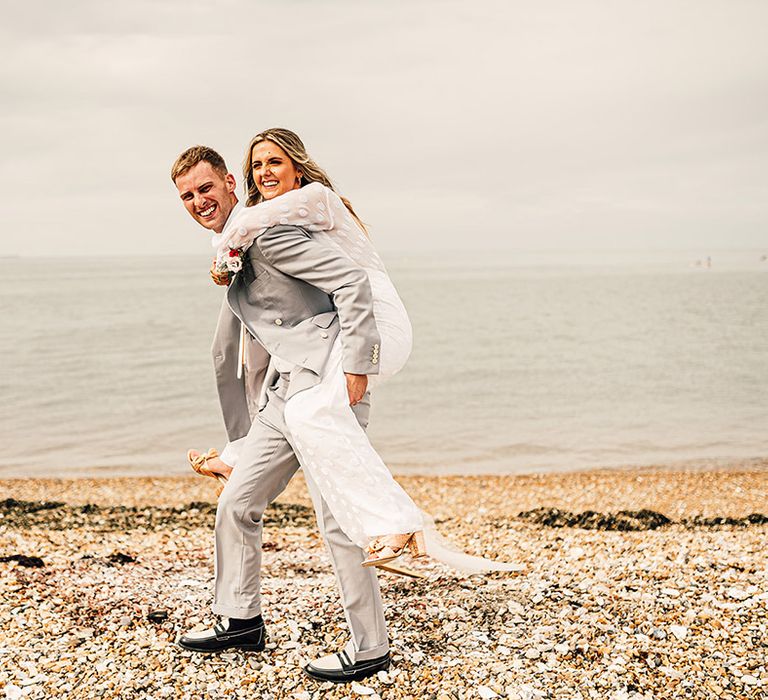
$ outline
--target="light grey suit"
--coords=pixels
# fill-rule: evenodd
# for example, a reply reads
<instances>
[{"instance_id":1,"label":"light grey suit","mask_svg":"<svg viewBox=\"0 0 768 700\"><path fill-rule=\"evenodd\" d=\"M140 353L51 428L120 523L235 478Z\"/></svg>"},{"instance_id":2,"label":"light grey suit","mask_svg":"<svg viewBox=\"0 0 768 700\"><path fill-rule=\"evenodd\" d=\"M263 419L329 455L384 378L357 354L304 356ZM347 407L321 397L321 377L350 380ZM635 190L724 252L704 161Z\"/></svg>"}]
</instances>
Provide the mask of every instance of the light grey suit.
<instances>
[{"instance_id":1,"label":"light grey suit","mask_svg":"<svg viewBox=\"0 0 768 700\"><path fill-rule=\"evenodd\" d=\"M373 315L373 301L367 274L338 252L316 242L305 230L294 226L276 226L260 234L249 249L242 268L228 288L212 348L220 400L229 440L237 440L247 434L238 463L219 499L216 522L216 579L213 612L231 617L248 618L262 613L259 591L261 556L262 515L266 506L280 494L299 466L283 416L284 403L294 394L318 383L335 338L341 333L344 371L357 374L377 374L380 339ZM377 578L372 568L362 568L363 551L342 532L309 474L305 474L321 531L326 541L340 587L342 602L352 638L346 649L353 662L379 657L389 649ZM236 373L239 326L241 321L256 340L248 344L249 376L237 380ZM271 354L295 366L291 373L267 375L267 368ZM362 427L367 427L369 395L353 409ZM263 396L253 421L248 411L248 389Z\"/></svg>"}]
</instances>

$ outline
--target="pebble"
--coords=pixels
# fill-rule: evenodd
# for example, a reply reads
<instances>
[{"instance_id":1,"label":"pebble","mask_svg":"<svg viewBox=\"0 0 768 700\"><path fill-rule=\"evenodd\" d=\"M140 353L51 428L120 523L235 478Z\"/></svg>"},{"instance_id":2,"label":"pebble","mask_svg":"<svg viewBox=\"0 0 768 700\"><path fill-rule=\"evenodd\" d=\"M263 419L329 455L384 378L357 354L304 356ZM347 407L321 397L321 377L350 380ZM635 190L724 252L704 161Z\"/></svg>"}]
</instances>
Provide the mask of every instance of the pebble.
<instances>
[{"instance_id":1,"label":"pebble","mask_svg":"<svg viewBox=\"0 0 768 700\"><path fill-rule=\"evenodd\" d=\"M386 685L390 685L390 684L394 683L395 679L391 673L384 671L380 671L377 673L377 677L380 682Z\"/></svg>"},{"instance_id":2,"label":"pebble","mask_svg":"<svg viewBox=\"0 0 768 700\"><path fill-rule=\"evenodd\" d=\"M746 599L750 597L750 594L746 591L740 588L735 587L727 588L726 595L730 598L741 601Z\"/></svg>"},{"instance_id":3,"label":"pebble","mask_svg":"<svg viewBox=\"0 0 768 700\"><path fill-rule=\"evenodd\" d=\"M685 640L688 633L688 628L684 626L678 625L671 625L670 628L671 633L680 641Z\"/></svg>"},{"instance_id":4,"label":"pebble","mask_svg":"<svg viewBox=\"0 0 768 700\"><path fill-rule=\"evenodd\" d=\"M658 670L670 677L677 679L683 678L683 674L679 671L675 669L668 666L663 665L659 666Z\"/></svg>"},{"instance_id":5,"label":"pebble","mask_svg":"<svg viewBox=\"0 0 768 700\"><path fill-rule=\"evenodd\" d=\"M373 688L366 686L360 684L356 682L351 682L351 689L353 693L364 696L370 696L374 695L375 691Z\"/></svg>"}]
</instances>

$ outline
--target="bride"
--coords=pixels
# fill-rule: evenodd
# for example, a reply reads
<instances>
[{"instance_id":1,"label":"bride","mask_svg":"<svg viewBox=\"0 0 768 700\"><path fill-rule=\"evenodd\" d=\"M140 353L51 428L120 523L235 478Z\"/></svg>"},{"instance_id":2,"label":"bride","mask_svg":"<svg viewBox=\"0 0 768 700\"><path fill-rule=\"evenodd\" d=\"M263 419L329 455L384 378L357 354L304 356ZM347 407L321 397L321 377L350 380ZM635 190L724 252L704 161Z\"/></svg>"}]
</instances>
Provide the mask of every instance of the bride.
<instances>
[{"instance_id":1,"label":"bride","mask_svg":"<svg viewBox=\"0 0 768 700\"><path fill-rule=\"evenodd\" d=\"M318 241L335 248L367 273L373 297L373 314L382 341L372 349L371 363L379 366L379 375L353 375L343 371L341 335L335 340L320 383L289 398L284 415L300 464L312 475L344 533L368 553L363 566L385 566L408 550L415 556L427 555L466 571L520 569L516 566L461 554L445 542L436 531L431 517L419 509L394 478L374 448L349 407L361 400L367 388L392 376L403 368L412 350L412 331L407 312L363 224L348 201L337 194L327 174L310 158L298 135L285 129L270 129L255 136L247 148L243 169L247 197L246 206L235 208L221 234L214 234L212 243L216 250L215 272L224 284L242 265L242 256L259 234L276 225L288 224L302 227ZM225 481L237 463L237 446L230 443L219 458L215 449L204 455L191 450L187 456L197 472ZM274 368L289 373L292 365L273 354Z\"/></svg>"}]
</instances>

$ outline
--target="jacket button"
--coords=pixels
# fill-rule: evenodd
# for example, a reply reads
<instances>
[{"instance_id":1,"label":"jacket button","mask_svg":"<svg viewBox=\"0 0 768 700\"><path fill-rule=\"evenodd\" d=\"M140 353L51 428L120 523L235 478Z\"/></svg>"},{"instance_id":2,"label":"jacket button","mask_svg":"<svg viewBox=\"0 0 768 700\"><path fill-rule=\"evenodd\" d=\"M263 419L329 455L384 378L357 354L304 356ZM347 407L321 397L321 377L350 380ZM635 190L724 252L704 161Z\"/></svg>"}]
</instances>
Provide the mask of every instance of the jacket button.
<instances>
[{"instance_id":1,"label":"jacket button","mask_svg":"<svg viewBox=\"0 0 768 700\"><path fill-rule=\"evenodd\" d=\"M282 325L283 322L282 319L278 318L276 319L275 319L274 323L279 326Z\"/></svg>"},{"instance_id":2,"label":"jacket button","mask_svg":"<svg viewBox=\"0 0 768 700\"><path fill-rule=\"evenodd\" d=\"M328 338L328 333L324 332L322 332L321 335L321 337L325 339Z\"/></svg>"}]
</instances>

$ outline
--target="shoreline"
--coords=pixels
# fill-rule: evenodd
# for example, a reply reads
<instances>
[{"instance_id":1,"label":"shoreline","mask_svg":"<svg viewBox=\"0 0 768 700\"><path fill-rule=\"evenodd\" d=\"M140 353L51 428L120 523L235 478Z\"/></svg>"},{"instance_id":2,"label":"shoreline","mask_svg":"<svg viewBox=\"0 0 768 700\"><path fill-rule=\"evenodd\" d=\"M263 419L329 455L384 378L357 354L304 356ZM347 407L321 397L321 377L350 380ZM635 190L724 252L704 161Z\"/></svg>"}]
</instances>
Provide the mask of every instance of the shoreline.
<instances>
[{"instance_id":1,"label":"shoreline","mask_svg":"<svg viewBox=\"0 0 768 700\"><path fill-rule=\"evenodd\" d=\"M451 509L458 507L467 513L478 507L485 514L508 514L543 507L571 510L657 510L674 520L696 516L712 517L717 516L743 517L756 510L768 510L768 457L721 464L695 462L685 468L675 465L588 469L577 471L506 475L494 474L470 475L394 475L420 505L438 517L451 517ZM196 501L216 502L209 481L190 472L159 476L40 477L0 478L0 494L20 500L55 500L75 504L96 503L102 505L158 505L179 506ZM299 470L277 501L311 505L302 474Z\"/></svg>"},{"instance_id":2,"label":"shoreline","mask_svg":"<svg viewBox=\"0 0 768 700\"><path fill-rule=\"evenodd\" d=\"M185 630L210 626L214 504L213 481L196 476L0 480L6 499L0 503L0 692L16 698L153 698L263 698L309 700L367 697L449 700L502 697L524 700L555 697L636 700L675 698L763 698L768 690L768 672L764 658L768 595L765 544L768 533L768 460L721 470L668 470L653 468L510 476L397 477L417 502L434 515L439 531L468 553L523 563L524 573L463 576L432 562L411 562L428 578L415 582L382 573L380 579L393 656L393 668L354 687L319 685L303 676L301 666L313 657L339 649L348 638L335 582L300 473L265 515L263 597L269 644L264 653L233 652L203 657L178 649L174 640ZM718 518L742 519L758 512L764 519L722 522ZM645 509L674 522L637 513Z\"/></svg>"},{"instance_id":3,"label":"shoreline","mask_svg":"<svg viewBox=\"0 0 768 700\"><path fill-rule=\"evenodd\" d=\"M495 476L504 477L570 474L589 472L664 471L668 472L691 471L722 471L752 469L768 469L768 456L718 456L714 457L691 457L682 459L640 462L626 462L620 461L584 466L568 466L535 467L514 471L492 469L467 473L466 469L457 467L444 470L428 467L391 465L391 471L397 477L414 477L435 478L463 476ZM0 466L0 481L34 479L98 479L121 478L146 478L155 477L158 471L165 470L163 477L178 477L187 475L188 465L182 460L169 471L164 467L117 465L55 468L47 467L35 467L31 469L17 466Z\"/></svg>"}]
</instances>

